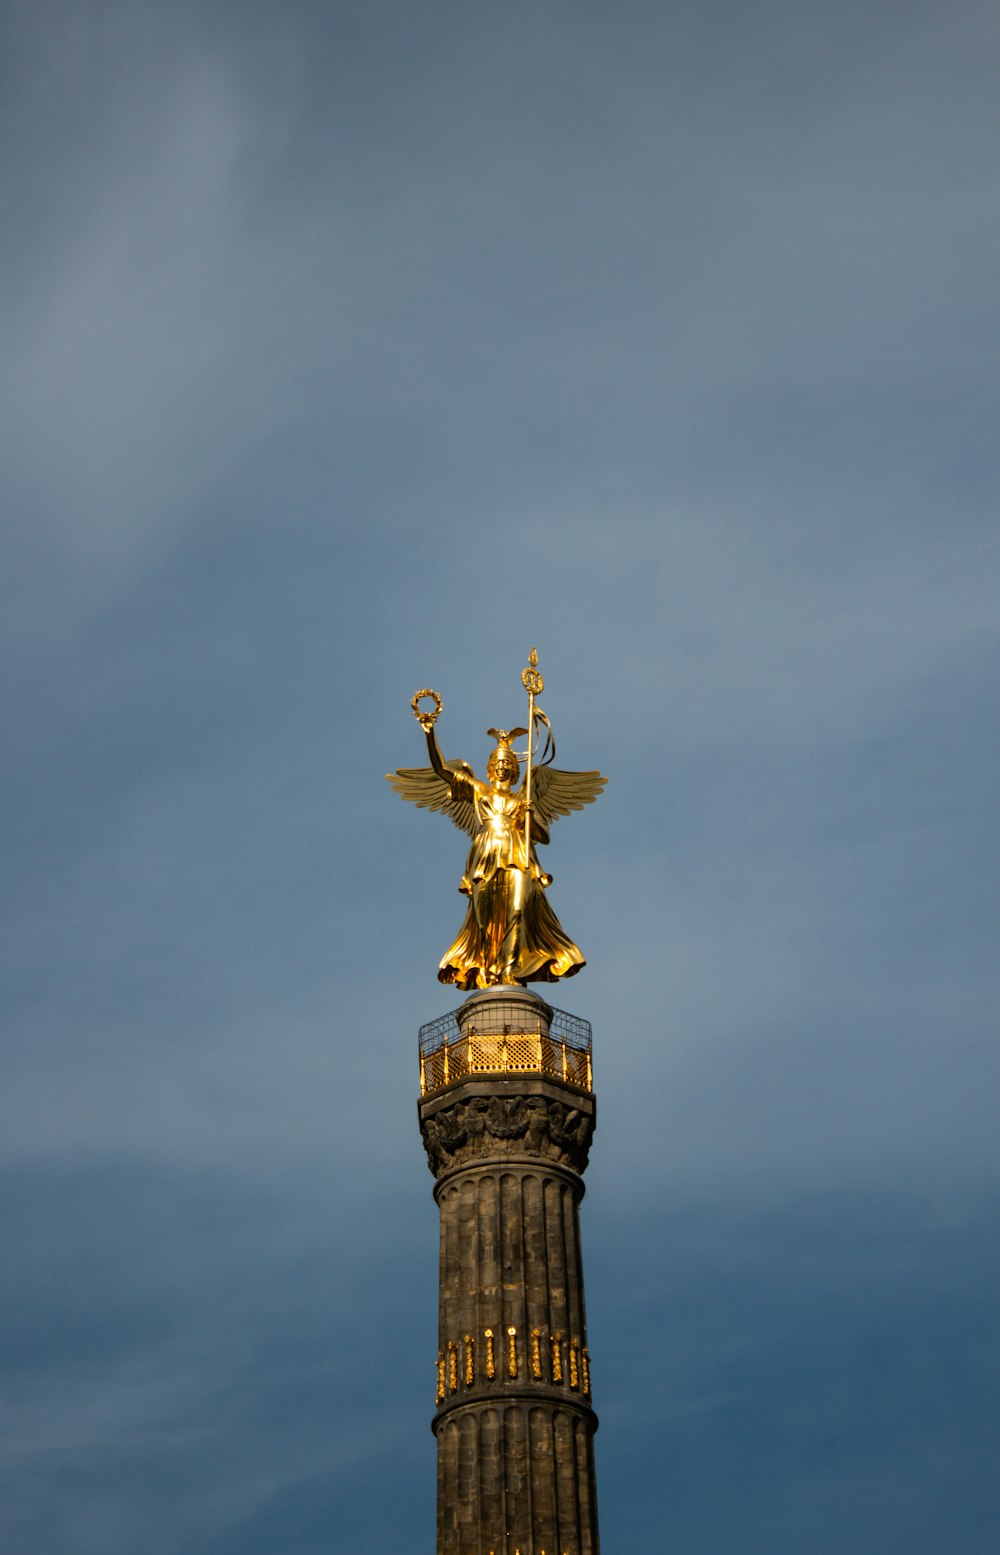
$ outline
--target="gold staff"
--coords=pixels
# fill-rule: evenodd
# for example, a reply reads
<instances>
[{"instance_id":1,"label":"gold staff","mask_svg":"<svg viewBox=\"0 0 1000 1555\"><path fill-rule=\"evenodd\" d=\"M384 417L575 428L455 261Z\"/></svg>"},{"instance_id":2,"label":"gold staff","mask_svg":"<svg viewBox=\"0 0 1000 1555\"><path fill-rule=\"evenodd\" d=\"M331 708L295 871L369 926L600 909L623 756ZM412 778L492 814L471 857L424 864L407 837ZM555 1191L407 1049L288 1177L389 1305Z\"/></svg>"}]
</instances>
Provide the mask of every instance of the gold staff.
<instances>
[{"instance_id":1,"label":"gold staff","mask_svg":"<svg viewBox=\"0 0 1000 1555\"><path fill-rule=\"evenodd\" d=\"M529 663L521 673L522 684L528 692L529 704L529 713L525 794L526 798L525 835L526 856L530 861L531 833L532 785L532 764L535 718L534 708L535 698L544 688L543 677L537 667L538 663L537 649L533 646L529 655Z\"/></svg>"}]
</instances>

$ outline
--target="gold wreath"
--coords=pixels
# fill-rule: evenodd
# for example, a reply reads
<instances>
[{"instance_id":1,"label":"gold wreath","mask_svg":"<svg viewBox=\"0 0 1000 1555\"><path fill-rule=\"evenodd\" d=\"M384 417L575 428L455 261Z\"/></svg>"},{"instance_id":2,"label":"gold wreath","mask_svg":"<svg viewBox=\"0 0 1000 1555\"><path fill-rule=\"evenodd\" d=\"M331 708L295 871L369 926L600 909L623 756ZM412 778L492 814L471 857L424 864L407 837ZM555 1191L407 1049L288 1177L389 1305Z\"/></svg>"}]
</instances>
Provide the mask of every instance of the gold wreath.
<instances>
[{"instance_id":1,"label":"gold wreath","mask_svg":"<svg viewBox=\"0 0 1000 1555\"><path fill-rule=\"evenodd\" d=\"M542 673L532 666L528 666L522 672L522 684L529 693L534 696L539 695L544 688Z\"/></svg>"},{"instance_id":2,"label":"gold wreath","mask_svg":"<svg viewBox=\"0 0 1000 1555\"><path fill-rule=\"evenodd\" d=\"M429 719L432 726L440 715L443 705L441 696L434 690L430 688L423 688L415 693L411 700L411 707L416 717L423 722L424 718ZM435 708L433 714L420 712L419 705L420 701L427 697L434 698Z\"/></svg>"}]
</instances>

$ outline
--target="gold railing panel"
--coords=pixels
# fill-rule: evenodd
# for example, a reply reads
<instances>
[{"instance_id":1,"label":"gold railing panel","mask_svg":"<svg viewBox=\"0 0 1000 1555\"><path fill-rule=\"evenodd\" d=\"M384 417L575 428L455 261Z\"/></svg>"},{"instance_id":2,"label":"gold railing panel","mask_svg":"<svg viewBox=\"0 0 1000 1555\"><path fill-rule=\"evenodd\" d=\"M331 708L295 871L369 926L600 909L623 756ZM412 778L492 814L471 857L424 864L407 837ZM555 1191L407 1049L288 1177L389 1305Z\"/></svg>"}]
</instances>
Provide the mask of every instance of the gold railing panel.
<instances>
[{"instance_id":1,"label":"gold railing panel","mask_svg":"<svg viewBox=\"0 0 1000 1555\"><path fill-rule=\"evenodd\" d=\"M538 1032L510 1032L500 1035L486 1035L472 1032L421 1056L421 1094L426 1095L462 1077L478 1074L541 1074L566 1080L588 1091L592 1089L591 1055L588 1051L573 1047L563 1041Z\"/></svg>"}]
</instances>

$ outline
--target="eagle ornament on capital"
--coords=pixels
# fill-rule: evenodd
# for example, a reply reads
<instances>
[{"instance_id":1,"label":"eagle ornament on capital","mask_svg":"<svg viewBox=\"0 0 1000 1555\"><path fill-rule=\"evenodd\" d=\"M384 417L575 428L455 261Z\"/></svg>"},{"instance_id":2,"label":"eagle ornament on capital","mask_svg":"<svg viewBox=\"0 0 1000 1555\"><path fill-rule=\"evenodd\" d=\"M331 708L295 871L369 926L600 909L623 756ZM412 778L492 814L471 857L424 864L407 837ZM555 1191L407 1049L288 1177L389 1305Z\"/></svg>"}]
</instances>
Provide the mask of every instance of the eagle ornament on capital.
<instances>
[{"instance_id":1,"label":"eagle ornament on capital","mask_svg":"<svg viewBox=\"0 0 1000 1555\"><path fill-rule=\"evenodd\" d=\"M608 780L597 771L573 772L554 767L555 746L550 721L535 700L545 686L534 647L520 679L528 696L527 728L491 728L486 732L496 743L488 759L485 780L479 779L466 761L444 759L433 727L442 711L442 697L428 687L417 692L410 703L426 737L430 767L399 769L386 777L399 796L426 809L443 812L472 840L459 888L469 905L458 936L439 964L438 979L464 990L501 986L523 986L532 981L552 982L575 974L586 963L580 949L565 933L546 897L553 878L538 864L537 846L549 844L551 823L596 800ZM525 750L515 750L514 742L526 736Z\"/></svg>"}]
</instances>

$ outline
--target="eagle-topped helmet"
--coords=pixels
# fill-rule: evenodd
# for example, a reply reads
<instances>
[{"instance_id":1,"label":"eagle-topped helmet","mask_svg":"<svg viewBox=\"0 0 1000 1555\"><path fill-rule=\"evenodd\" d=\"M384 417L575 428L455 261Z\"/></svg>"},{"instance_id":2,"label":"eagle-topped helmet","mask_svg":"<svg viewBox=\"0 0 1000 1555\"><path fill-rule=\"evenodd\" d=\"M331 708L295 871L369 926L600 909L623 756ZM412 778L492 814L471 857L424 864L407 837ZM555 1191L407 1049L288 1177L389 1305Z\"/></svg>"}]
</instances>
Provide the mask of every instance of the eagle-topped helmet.
<instances>
[{"instance_id":1,"label":"eagle-topped helmet","mask_svg":"<svg viewBox=\"0 0 1000 1555\"><path fill-rule=\"evenodd\" d=\"M519 759L516 752L512 749L512 741L528 733L524 728L519 727L509 731L505 729L489 728L486 733L498 742L487 762L487 774L491 782L495 782L501 770L507 775L512 786L517 782L520 771Z\"/></svg>"}]
</instances>

